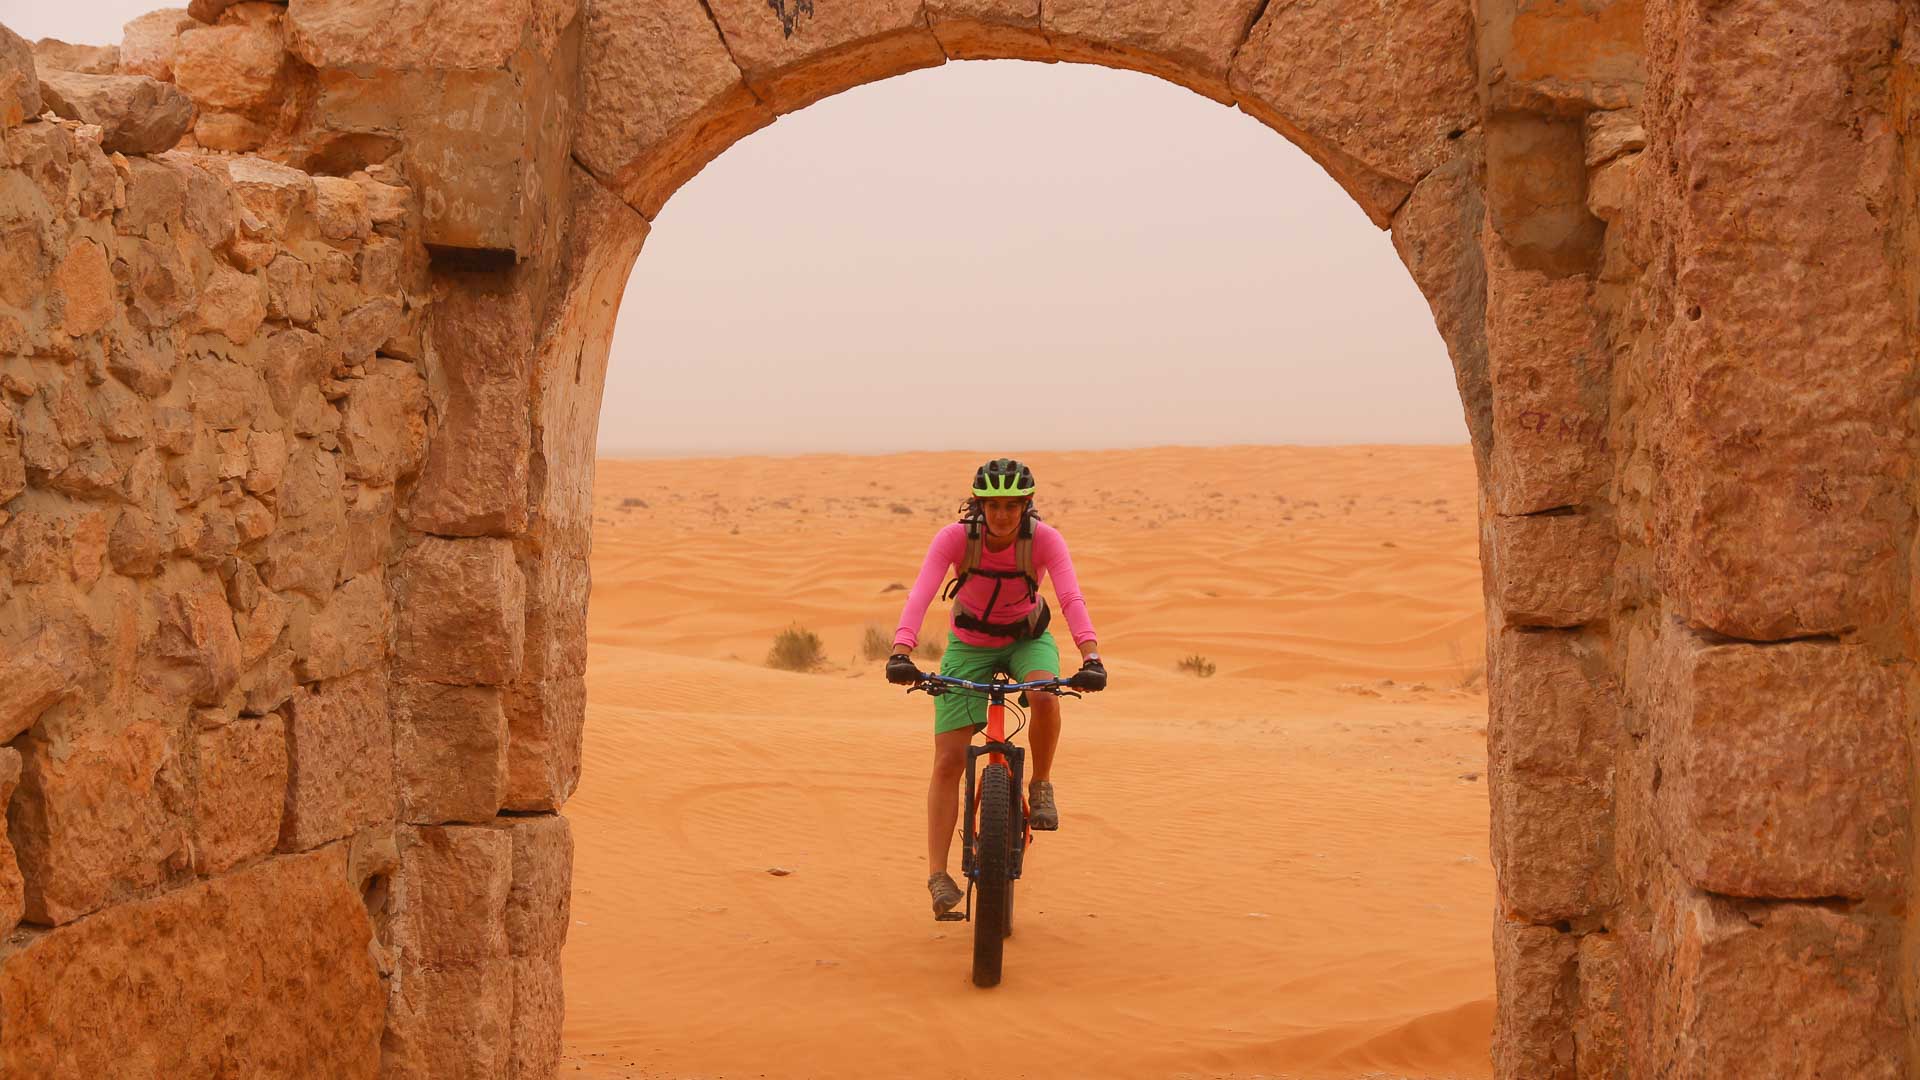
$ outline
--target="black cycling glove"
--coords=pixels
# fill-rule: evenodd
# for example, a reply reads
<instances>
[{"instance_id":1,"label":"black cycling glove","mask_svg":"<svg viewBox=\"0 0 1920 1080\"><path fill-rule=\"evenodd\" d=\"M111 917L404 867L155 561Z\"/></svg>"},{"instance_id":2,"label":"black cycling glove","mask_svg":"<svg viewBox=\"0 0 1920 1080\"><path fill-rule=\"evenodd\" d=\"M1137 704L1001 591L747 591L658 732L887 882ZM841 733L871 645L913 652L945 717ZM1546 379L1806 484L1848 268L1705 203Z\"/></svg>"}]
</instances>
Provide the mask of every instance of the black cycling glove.
<instances>
[{"instance_id":1,"label":"black cycling glove","mask_svg":"<svg viewBox=\"0 0 1920 1080\"><path fill-rule=\"evenodd\" d=\"M1103 691L1107 684L1107 673L1101 661L1097 658L1089 658L1083 662L1081 669L1072 676L1068 683L1075 689L1091 692Z\"/></svg>"},{"instance_id":2,"label":"black cycling glove","mask_svg":"<svg viewBox=\"0 0 1920 1080\"><path fill-rule=\"evenodd\" d=\"M889 657L886 667L886 677L892 684L911 685L920 682L923 676L910 657L904 654L894 654Z\"/></svg>"}]
</instances>

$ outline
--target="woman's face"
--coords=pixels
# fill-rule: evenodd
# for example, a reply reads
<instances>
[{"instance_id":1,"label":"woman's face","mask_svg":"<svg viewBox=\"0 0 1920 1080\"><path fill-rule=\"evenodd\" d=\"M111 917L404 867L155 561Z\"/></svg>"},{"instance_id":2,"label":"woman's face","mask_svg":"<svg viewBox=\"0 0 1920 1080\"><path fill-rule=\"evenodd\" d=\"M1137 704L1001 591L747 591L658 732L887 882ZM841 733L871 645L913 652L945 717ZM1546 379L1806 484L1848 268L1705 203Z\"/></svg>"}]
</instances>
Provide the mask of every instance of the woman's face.
<instances>
[{"instance_id":1,"label":"woman's face","mask_svg":"<svg viewBox=\"0 0 1920 1080\"><path fill-rule=\"evenodd\" d=\"M986 520L988 532L997 537L1004 537L1016 532L1023 512L1029 501L1028 497L987 497L980 500Z\"/></svg>"}]
</instances>

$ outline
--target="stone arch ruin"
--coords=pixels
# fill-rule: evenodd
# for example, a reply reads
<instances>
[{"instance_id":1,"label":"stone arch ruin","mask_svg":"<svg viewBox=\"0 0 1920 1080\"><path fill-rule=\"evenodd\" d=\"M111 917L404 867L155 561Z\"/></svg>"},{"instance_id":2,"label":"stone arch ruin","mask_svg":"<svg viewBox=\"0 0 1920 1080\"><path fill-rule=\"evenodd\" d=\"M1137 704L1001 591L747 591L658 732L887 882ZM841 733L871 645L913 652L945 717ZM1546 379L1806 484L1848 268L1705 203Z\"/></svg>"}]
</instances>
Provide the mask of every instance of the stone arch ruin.
<instances>
[{"instance_id":1,"label":"stone arch ruin","mask_svg":"<svg viewBox=\"0 0 1920 1080\"><path fill-rule=\"evenodd\" d=\"M1914 56L1905 0L573 0L194 2L135 20L116 50L0 39L0 772L10 842L0 850L0 1071L10 1075L552 1076L557 1062L571 841L561 809L579 774L592 453L612 318L650 219L676 187L739 137L840 89L955 58L1089 62L1148 71L1251 114L1307 150L1394 239L1451 351L1478 465L1490 672L1498 1076L1509 1078L1913 1075L1919 933L1905 916L1912 850L1915 244Z\"/></svg>"}]
</instances>

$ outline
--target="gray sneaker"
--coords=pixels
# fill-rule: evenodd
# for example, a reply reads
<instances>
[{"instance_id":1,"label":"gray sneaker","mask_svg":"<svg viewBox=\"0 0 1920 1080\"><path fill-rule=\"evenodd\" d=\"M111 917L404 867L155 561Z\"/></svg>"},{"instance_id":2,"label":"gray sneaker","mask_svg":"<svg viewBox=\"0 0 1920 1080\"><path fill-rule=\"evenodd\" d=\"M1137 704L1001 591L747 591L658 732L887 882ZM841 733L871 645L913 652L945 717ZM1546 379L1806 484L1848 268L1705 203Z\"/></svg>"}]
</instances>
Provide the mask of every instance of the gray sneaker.
<instances>
[{"instance_id":1,"label":"gray sneaker","mask_svg":"<svg viewBox=\"0 0 1920 1080\"><path fill-rule=\"evenodd\" d=\"M1029 789L1029 826L1036 831L1056 831L1059 827L1059 815L1051 782L1035 780L1031 783Z\"/></svg>"},{"instance_id":2,"label":"gray sneaker","mask_svg":"<svg viewBox=\"0 0 1920 1080\"><path fill-rule=\"evenodd\" d=\"M944 914L952 909L965 898L965 893L945 871L928 876L927 886L932 899L933 911L936 917Z\"/></svg>"}]
</instances>

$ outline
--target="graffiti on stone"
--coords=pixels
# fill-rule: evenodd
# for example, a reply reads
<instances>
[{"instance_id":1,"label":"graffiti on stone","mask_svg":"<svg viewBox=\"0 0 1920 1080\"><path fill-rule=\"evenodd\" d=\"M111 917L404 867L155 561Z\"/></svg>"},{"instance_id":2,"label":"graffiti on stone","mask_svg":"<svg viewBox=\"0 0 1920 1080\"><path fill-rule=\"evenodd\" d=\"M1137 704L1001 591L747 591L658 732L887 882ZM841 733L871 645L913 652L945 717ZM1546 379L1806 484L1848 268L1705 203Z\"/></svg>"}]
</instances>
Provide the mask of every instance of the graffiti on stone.
<instances>
[{"instance_id":1,"label":"graffiti on stone","mask_svg":"<svg viewBox=\"0 0 1920 1080\"><path fill-rule=\"evenodd\" d=\"M814 13L814 0L767 0L767 4L777 15L781 22L784 36L790 38L800 17L804 15L810 19Z\"/></svg>"}]
</instances>

